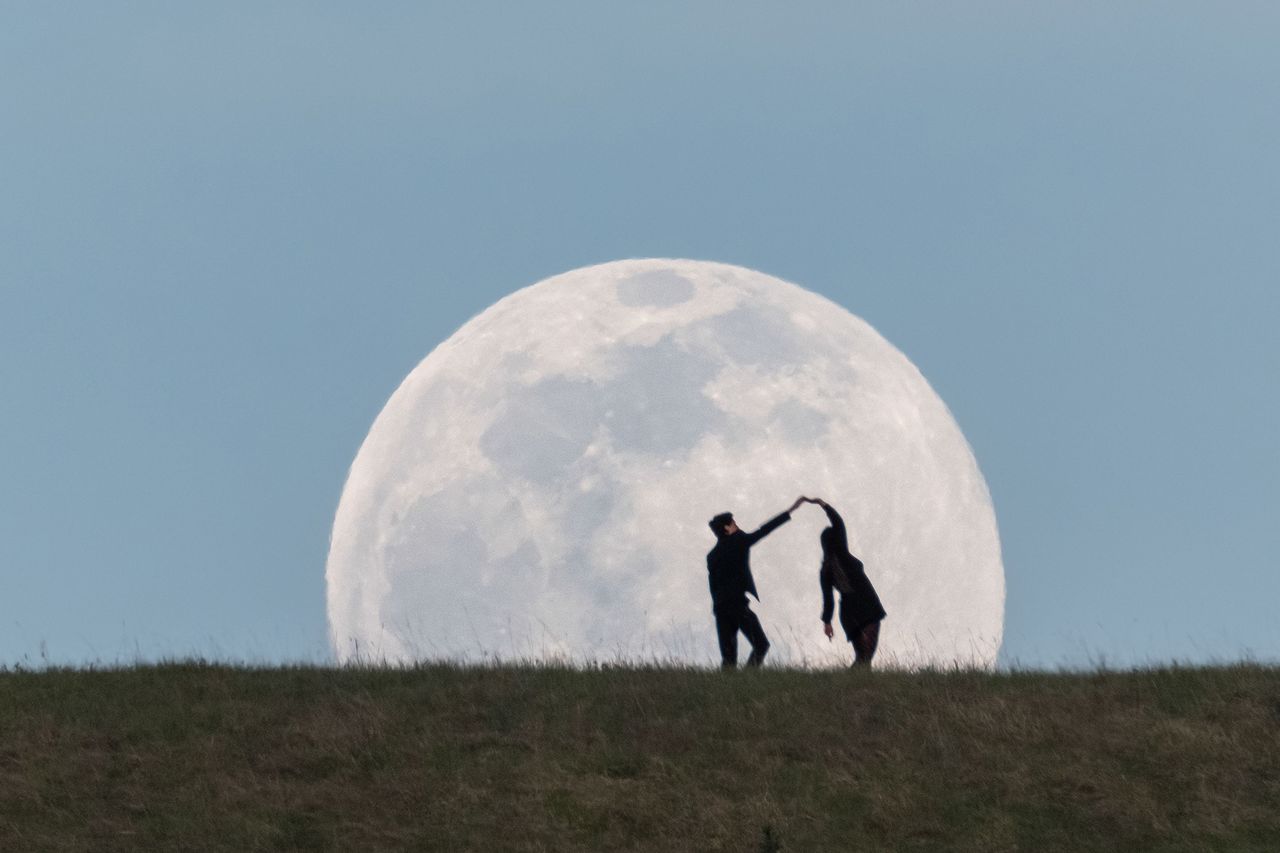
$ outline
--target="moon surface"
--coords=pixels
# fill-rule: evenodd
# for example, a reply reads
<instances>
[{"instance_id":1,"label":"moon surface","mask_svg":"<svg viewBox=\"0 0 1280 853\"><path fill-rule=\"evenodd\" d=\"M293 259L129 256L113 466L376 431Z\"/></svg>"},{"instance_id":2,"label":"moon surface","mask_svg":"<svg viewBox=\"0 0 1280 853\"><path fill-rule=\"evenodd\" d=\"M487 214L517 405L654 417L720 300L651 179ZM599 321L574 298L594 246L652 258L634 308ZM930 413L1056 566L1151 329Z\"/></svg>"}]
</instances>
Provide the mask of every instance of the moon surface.
<instances>
[{"instance_id":1,"label":"moon surface","mask_svg":"<svg viewBox=\"0 0 1280 853\"><path fill-rule=\"evenodd\" d=\"M742 267L690 260L624 260L573 270L514 292L471 320L418 364L386 403L355 458L337 510L326 569L328 618L333 651L342 662L536 660L713 664L718 658L704 558L714 541L706 521L730 510L745 530L762 524L802 494L824 497L847 519L851 550L862 559L886 609L877 666L993 665L1002 639L1005 586L996 519L986 484L953 415L913 364L860 317L799 286ZM769 662L809 667L848 664L853 654L837 625L835 643L821 635L820 532L827 522L820 508L807 505L751 551L761 602L753 605L773 643Z\"/></svg>"}]
</instances>

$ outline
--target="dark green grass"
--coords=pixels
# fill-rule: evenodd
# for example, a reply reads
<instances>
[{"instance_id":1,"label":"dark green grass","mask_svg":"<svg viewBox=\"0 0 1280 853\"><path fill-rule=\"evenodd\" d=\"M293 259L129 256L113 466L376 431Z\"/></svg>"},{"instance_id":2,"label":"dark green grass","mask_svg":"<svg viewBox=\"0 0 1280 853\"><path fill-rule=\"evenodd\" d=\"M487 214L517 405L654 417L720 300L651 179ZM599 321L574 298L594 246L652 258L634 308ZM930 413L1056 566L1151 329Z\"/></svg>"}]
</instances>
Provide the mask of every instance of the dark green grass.
<instances>
[{"instance_id":1,"label":"dark green grass","mask_svg":"<svg viewBox=\"0 0 1280 853\"><path fill-rule=\"evenodd\" d=\"M182 663L111 671L0 672L0 850L469 850L986 851L1280 850L1280 670L1256 666L1070 674L949 672L718 672L656 668L253 669Z\"/></svg>"}]
</instances>

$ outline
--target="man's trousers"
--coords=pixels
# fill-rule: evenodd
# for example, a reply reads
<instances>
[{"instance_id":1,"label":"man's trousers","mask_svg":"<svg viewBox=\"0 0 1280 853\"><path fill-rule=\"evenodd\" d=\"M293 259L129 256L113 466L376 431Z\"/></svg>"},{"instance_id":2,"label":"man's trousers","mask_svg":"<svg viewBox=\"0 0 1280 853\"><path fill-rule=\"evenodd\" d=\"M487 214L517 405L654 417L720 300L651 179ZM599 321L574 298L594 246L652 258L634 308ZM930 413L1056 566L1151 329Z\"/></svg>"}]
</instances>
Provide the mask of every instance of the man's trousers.
<instances>
[{"instance_id":1,"label":"man's trousers","mask_svg":"<svg viewBox=\"0 0 1280 853\"><path fill-rule=\"evenodd\" d=\"M750 608L749 603L744 597L741 602L717 603L713 609L721 654L723 668L736 668L737 662L738 634L740 630L747 638L753 649L747 661L747 666L758 666L763 660L770 645L757 616Z\"/></svg>"}]
</instances>

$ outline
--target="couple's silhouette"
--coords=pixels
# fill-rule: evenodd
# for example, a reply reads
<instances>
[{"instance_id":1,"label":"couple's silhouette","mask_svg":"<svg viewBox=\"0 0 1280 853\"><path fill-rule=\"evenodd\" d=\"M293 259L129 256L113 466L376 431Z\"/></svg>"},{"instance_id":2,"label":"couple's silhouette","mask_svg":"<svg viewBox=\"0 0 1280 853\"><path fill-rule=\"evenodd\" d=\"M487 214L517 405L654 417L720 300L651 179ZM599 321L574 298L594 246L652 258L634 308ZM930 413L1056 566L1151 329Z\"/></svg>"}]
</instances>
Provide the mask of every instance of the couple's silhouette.
<instances>
[{"instance_id":1,"label":"couple's silhouette","mask_svg":"<svg viewBox=\"0 0 1280 853\"><path fill-rule=\"evenodd\" d=\"M791 519L792 513L805 503L812 503L823 508L831 524L821 532L822 556L819 580L823 601L821 619L825 635L830 640L834 633L831 622L835 610L834 591L840 592L839 618L846 637L855 649L854 665L869 665L876 650L880 624L886 613L859 559L849 552L847 530L839 513L822 499L801 496L790 508L750 533L741 530L729 512L718 514L708 523L718 542L707 555L708 576L723 668L731 669L737 666L737 635L741 631L753 647L746 665L759 667L767 654L770 644L757 616L751 609L748 595L759 597L749 563L750 547Z\"/></svg>"}]
</instances>

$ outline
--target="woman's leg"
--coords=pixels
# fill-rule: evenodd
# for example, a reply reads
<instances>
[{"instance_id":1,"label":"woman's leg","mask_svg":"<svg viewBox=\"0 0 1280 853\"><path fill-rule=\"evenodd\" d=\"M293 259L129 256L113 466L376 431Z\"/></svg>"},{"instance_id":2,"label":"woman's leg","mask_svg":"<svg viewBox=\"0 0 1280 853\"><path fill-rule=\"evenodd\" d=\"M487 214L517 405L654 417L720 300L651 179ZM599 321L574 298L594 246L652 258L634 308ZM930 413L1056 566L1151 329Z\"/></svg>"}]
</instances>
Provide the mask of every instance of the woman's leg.
<instances>
[{"instance_id":1,"label":"woman's leg","mask_svg":"<svg viewBox=\"0 0 1280 853\"><path fill-rule=\"evenodd\" d=\"M875 621L861 627L854 635L851 641L855 652L854 666L869 666L877 648L880 625L880 621Z\"/></svg>"}]
</instances>

